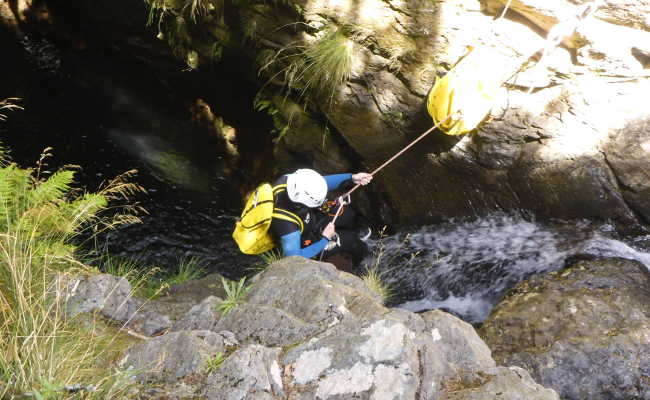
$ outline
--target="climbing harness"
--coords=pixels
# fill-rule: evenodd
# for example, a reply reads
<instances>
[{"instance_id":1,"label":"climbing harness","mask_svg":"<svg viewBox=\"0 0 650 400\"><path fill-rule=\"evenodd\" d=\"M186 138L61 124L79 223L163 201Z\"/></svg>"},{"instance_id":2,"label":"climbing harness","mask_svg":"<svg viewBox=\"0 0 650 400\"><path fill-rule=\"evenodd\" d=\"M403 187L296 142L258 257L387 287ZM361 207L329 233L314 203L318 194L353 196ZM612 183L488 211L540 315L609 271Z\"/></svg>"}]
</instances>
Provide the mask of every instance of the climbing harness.
<instances>
[{"instance_id":1,"label":"climbing harness","mask_svg":"<svg viewBox=\"0 0 650 400\"><path fill-rule=\"evenodd\" d=\"M428 129L382 164L369 174L373 176L409 149L431 132L461 112L462 111L458 111L448 116ZM337 198L339 206L331 222L334 225L345 205L350 204L351 200L350 196L355 190L361 186L361 184L356 184L355 186L342 195ZM321 260L325 251L335 247L334 243L340 246L340 239L337 235L326 247L321 253L319 260Z\"/></svg>"}]
</instances>

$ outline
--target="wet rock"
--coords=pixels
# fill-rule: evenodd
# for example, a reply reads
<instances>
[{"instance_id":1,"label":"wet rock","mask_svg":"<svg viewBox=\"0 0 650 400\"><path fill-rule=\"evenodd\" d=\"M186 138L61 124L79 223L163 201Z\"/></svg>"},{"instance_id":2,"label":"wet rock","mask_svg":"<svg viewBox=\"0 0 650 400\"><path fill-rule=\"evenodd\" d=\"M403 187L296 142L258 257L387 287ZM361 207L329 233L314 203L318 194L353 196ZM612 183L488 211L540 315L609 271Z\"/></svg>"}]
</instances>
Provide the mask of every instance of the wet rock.
<instances>
[{"instance_id":1,"label":"wet rock","mask_svg":"<svg viewBox=\"0 0 650 400\"><path fill-rule=\"evenodd\" d=\"M637 399L650 399L650 390L647 384L650 380L650 313L647 306L650 301L648 270L636 261L612 258L580 262L565 270L534 278L520 284L497 306L485 322L481 331L497 362L511 366L519 366L531 372L534 379L542 385L555 389L563 399L592 399L596 400Z\"/></svg>"},{"instance_id":2,"label":"wet rock","mask_svg":"<svg viewBox=\"0 0 650 400\"><path fill-rule=\"evenodd\" d=\"M650 118L631 122L622 129L612 133L611 140L605 148L606 159L619 185L620 191L632 210L636 212L645 223L650 223L650 171L646 168L640 167L646 162L650 148Z\"/></svg>"},{"instance_id":3,"label":"wet rock","mask_svg":"<svg viewBox=\"0 0 650 400\"><path fill-rule=\"evenodd\" d=\"M229 346L236 345L229 334L221 334L210 331L200 330L191 331L173 332L147 340L128 350L125 366L138 371L136 378L142 382L174 382L190 376L204 373L208 359L220 353L225 354Z\"/></svg>"}]
</instances>

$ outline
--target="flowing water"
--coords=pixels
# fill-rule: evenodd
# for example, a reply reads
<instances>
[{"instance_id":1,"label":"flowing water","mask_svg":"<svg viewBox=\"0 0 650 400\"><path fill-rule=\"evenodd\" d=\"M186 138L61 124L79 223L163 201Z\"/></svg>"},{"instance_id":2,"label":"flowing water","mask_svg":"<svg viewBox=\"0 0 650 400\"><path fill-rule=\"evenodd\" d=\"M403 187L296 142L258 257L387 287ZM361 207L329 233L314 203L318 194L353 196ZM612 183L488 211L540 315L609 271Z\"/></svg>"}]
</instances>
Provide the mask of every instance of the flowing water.
<instances>
[{"instance_id":1,"label":"flowing water","mask_svg":"<svg viewBox=\"0 0 650 400\"><path fill-rule=\"evenodd\" d=\"M561 269L571 261L581 258L606 257L621 257L636 260L650 268L650 253L644 250L648 237L642 237L625 241L616 238L616 234L609 225L595 226L587 221L543 223L509 215L496 214L470 221L455 221L433 226L422 227L409 233L396 234L371 241L373 256L364 261L367 267L376 265L387 283L396 290L396 304L400 307L415 311L443 308L471 322L481 322L486 318L492 308L503 296L508 289L532 275Z\"/></svg>"}]
</instances>

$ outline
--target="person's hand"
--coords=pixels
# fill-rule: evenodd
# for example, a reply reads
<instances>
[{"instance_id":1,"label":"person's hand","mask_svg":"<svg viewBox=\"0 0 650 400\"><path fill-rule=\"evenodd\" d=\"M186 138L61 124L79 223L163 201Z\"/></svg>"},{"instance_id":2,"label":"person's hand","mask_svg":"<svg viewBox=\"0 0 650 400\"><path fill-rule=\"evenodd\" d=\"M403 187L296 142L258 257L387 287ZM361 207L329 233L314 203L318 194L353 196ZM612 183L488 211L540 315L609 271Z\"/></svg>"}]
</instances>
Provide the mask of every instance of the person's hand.
<instances>
[{"instance_id":1,"label":"person's hand","mask_svg":"<svg viewBox=\"0 0 650 400\"><path fill-rule=\"evenodd\" d=\"M364 172L360 172L352 175L352 180L355 184L362 185L367 185L371 181L373 177L371 174Z\"/></svg>"},{"instance_id":2,"label":"person's hand","mask_svg":"<svg viewBox=\"0 0 650 400\"><path fill-rule=\"evenodd\" d=\"M330 223L327 224L322 233L322 236L328 239L328 240L332 240L335 237L336 233L334 224L330 222Z\"/></svg>"}]
</instances>

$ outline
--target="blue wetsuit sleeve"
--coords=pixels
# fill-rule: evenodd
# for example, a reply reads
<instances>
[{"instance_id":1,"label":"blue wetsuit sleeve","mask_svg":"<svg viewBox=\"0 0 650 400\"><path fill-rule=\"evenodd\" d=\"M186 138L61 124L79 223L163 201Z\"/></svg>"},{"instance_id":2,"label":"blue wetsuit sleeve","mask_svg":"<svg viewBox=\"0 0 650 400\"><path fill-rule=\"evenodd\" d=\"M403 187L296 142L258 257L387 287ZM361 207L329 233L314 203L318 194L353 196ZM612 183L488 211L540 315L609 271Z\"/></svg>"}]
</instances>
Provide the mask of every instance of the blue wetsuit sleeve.
<instances>
[{"instance_id":1,"label":"blue wetsuit sleeve","mask_svg":"<svg viewBox=\"0 0 650 400\"><path fill-rule=\"evenodd\" d=\"M340 174L328 175L324 176L325 179L327 183L328 188L328 192L336 189L344 182L351 179L353 174L349 173L344 173L346 174Z\"/></svg>"},{"instance_id":2,"label":"blue wetsuit sleeve","mask_svg":"<svg viewBox=\"0 0 650 400\"><path fill-rule=\"evenodd\" d=\"M311 258L317 255L326 247L328 240L324 238L304 248L301 248L300 243L301 235L299 231L295 231L280 237L282 246L283 256L302 256L306 258Z\"/></svg>"}]
</instances>

